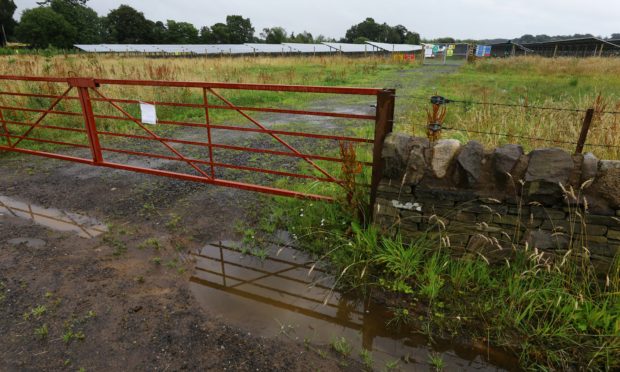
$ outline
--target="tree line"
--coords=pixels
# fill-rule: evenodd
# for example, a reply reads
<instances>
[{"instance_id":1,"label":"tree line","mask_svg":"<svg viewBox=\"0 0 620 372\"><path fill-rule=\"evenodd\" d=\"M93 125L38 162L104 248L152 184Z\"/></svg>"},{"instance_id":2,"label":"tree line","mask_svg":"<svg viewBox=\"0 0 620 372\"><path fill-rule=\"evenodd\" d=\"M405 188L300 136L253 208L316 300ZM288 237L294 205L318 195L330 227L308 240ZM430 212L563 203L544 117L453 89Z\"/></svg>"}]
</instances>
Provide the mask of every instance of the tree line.
<instances>
[{"instance_id":1,"label":"tree line","mask_svg":"<svg viewBox=\"0 0 620 372\"><path fill-rule=\"evenodd\" d=\"M257 37L256 31L250 19L239 15L230 15L222 22L199 28L190 23L171 20L165 22L149 20L139 11L128 5L121 5L104 16L100 16L87 5L88 0L45 0L37 3L37 7L24 10L18 23L14 18L16 7L14 0L0 0L0 43L7 41L15 41L25 43L35 48L46 48L50 46L58 48L70 48L75 44L97 44L101 43L120 44L238 44L254 42L263 43L280 43L284 42L313 43L338 40L320 35L315 37L309 32L289 33L282 27L264 28ZM395 43L419 43L419 34L410 31L402 25L392 26L377 23L370 17L359 24L351 27L340 41L347 42L362 43L367 40Z\"/></svg>"}]
</instances>

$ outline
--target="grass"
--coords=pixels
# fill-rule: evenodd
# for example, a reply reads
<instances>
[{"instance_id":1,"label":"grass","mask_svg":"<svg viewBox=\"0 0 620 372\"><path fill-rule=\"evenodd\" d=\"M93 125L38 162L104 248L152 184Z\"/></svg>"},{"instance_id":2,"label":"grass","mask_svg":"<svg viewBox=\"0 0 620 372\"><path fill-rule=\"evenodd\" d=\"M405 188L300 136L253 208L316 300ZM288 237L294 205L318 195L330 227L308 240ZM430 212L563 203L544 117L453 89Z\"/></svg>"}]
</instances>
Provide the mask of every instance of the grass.
<instances>
[{"instance_id":1,"label":"grass","mask_svg":"<svg viewBox=\"0 0 620 372\"><path fill-rule=\"evenodd\" d=\"M42 340L47 338L49 333L48 328L46 324L45 324L40 327L37 328L36 327L34 332L37 337Z\"/></svg>"},{"instance_id":2,"label":"grass","mask_svg":"<svg viewBox=\"0 0 620 372\"><path fill-rule=\"evenodd\" d=\"M372 370L373 368L374 363L372 355L372 353L366 349L361 349L359 353L360 359L361 359L363 364L367 369Z\"/></svg>"},{"instance_id":3,"label":"grass","mask_svg":"<svg viewBox=\"0 0 620 372\"><path fill-rule=\"evenodd\" d=\"M149 248L159 251L162 247L162 243L156 238L149 238L144 241L138 245L138 249L143 250Z\"/></svg>"},{"instance_id":4,"label":"grass","mask_svg":"<svg viewBox=\"0 0 620 372\"><path fill-rule=\"evenodd\" d=\"M366 291L377 287L401 297L407 295L412 307L393 309L393 317L387 325L402 326L413 321L419 304L428 311L422 315L422 324L428 324L428 333L453 335L460 334L479 339L487 339L490 344L512 351L519 356L522 367L536 369L566 369L586 367L595 370L613 369L620 366L620 291L619 261L603 283L596 279L587 249L577 245L569 249L562 260L551 260L545 253L515 245L508 261L493 263L481 255L454 257L442 245L441 236L430 235L407 244L399 237L393 238L382 236L374 226L364 228L353 222L352 229L341 234L332 233L328 244L321 244L325 259L329 261L337 275L339 287ZM316 251L315 236L309 232L301 240L301 246ZM327 232L317 226L316 234L321 236Z\"/></svg>"},{"instance_id":5,"label":"grass","mask_svg":"<svg viewBox=\"0 0 620 372\"><path fill-rule=\"evenodd\" d=\"M614 369L620 367L620 311L618 273L602 286L593 276L587 252L571 251L565 262L549 262L541 252L515 248L510 261L494 265L478 256L459 259L450 255L437 237L431 235L411 243L381 236L378 230L364 225L357 212L366 199L364 193L350 197L351 192L336 185L316 182L291 184L284 178L271 184L296 190L337 196L339 203L328 204L277 198L264 213L270 217L259 225L270 235L277 227L286 228L301 247L330 262L340 288L364 290L379 289L409 298L427 308L423 321L429 332L469 335L515 352L524 368L539 369ZM426 97L436 93L451 98L489 102L502 102L579 109L595 106L601 111L619 111L620 60L616 59L545 59L528 57L505 60L487 60L466 66L452 74L439 74L423 85L399 88L397 130L423 135L426 113L421 101L405 98L410 94ZM381 85L405 66L381 59L307 58L172 59L118 58L71 55L51 57L0 57L0 74L69 76L74 70L85 76L140 79L218 81L244 83L343 85ZM445 131L443 135L465 141L475 138L488 146L520 141L528 149L539 146L573 147L562 143L576 141L582 118L575 113L469 104L449 104L445 121L448 126L467 129L473 132ZM262 107L303 107L309 104L303 95L230 91L225 95L237 104ZM368 173L358 173L354 162L371 158L366 149L320 148L322 155L340 155L351 160L345 166L321 163L331 172L342 175L349 187L353 180L368 182ZM162 100L201 103L199 91L107 88L106 95L137 97L145 101ZM599 114L588 141L606 145L620 145L620 140L615 134L619 116ZM204 122L204 113L194 109L161 109L157 112L163 119ZM22 97L4 98L3 104L45 108L47 102ZM137 129L125 123L102 120L98 125L107 130L131 133ZM59 86L36 86L25 82L16 88L41 93L59 93ZM586 147L602 158L617 159L619 152L612 148ZM216 110L211 117L215 123L236 119L230 111ZM343 355L351 353L346 340L334 340L332 347ZM494 132L527 137L547 138L553 141L528 140L474 132ZM56 119L55 125L81 127L81 120ZM63 140L86 140L82 136L65 131ZM28 120L15 112L4 112L8 120ZM395 317L414 313L414 309L400 308ZM157 213L153 205L144 204L144 214ZM156 126L157 134L171 133L171 128ZM61 138L43 130L38 134L50 139ZM247 230L245 236L257 237L260 232ZM102 113L115 114L111 108L99 107ZM156 240L143 245L158 248L160 243ZM362 135L369 135L367 128L352 131ZM174 270L179 263L171 261L165 265ZM75 105L66 103L65 110L77 109ZM126 107L133 114L137 114L137 107ZM42 149L50 146L29 143Z\"/></svg>"},{"instance_id":6,"label":"grass","mask_svg":"<svg viewBox=\"0 0 620 372\"><path fill-rule=\"evenodd\" d=\"M429 354L429 363L433 368L436 371L442 371L444 368L444 362L440 354L436 353L431 353L433 354Z\"/></svg>"},{"instance_id":7,"label":"grass","mask_svg":"<svg viewBox=\"0 0 620 372\"><path fill-rule=\"evenodd\" d=\"M437 94L451 99L489 103L505 103L529 106L539 106L570 109L596 108L600 111L620 111L620 94L617 88L620 83L620 60L613 58L560 58L520 57L509 59L492 59L466 65L453 74L443 74L430 83L411 90L400 90L398 94L404 96L405 103L399 103L399 121L398 130L425 136L426 113L421 100L406 96L427 97ZM442 137L457 139L461 141L478 140L488 147L509 143L520 143L527 149L538 147L560 147L573 151L576 145L562 142L576 142L585 114L581 112L557 111L495 106L483 104L453 103L449 105L444 126L471 131L444 131ZM588 138L588 143L609 146L620 146L620 139L614 134L620 127L620 115L601 114L596 116ZM616 159L620 157L620 148L586 146L586 151L591 151L601 158ZM508 133L511 137L484 133ZM543 140L527 139L527 137L538 138Z\"/></svg>"},{"instance_id":8,"label":"grass","mask_svg":"<svg viewBox=\"0 0 620 372\"><path fill-rule=\"evenodd\" d=\"M436 93L449 98L485 102L495 102L579 109L594 107L604 111L620 111L620 96L616 88L620 82L620 60L612 58L556 58L521 57L510 59L489 59L466 65L452 74L439 74L426 84L399 87L397 130L425 135L426 114L425 105L420 100L407 98L411 94L427 98ZM104 78L203 81L242 83L354 86L367 85L382 86L406 66L416 69L418 65L406 65L378 57L351 59L345 57L259 58L186 59L182 58L160 59L82 55L58 55L54 56L0 56L0 74L51 76L69 76L80 70L80 76L95 76ZM475 132L446 131L443 136L462 140L478 139L488 146L521 141L527 148L542 146L575 147L562 142L576 142L583 117L582 113L552 111L458 103L449 105L446 126L470 130ZM139 99L143 101L165 100L172 102L202 103L202 91L124 87L100 88L110 96ZM267 92L226 91L225 96L237 104L264 107L307 106L308 95ZM589 139L590 143L612 146L620 145L620 139L613 134L620 126L620 115L602 114L596 116ZM158 107L160 119L204 122L204 110L194 108ZM60 93L65 86L51 84L43 85L26 82L4 86L8 82L1 82L2 90L30 91L40 93ZM50 104L49 99L3 96L2 105L44 109ZM82 144L87 143L85 134L36 129L35 134L51 140L74 140ZM100 128L125 133L142 131L132 123L102 119L97 121ZM77 128L83 126L81 118L52 115L48 120L55 125ZM586 147L600 157L614 159L620 155L620 149L603 147ZM211 110L212 122L224 122L239 117L229 110ZM3 110L6 120L27 121L37 113L23 115L11 110ZM95 110L103 114L120 115L107 104L95 103ZM79 112L79 102L62 102L60 109ZM51 144L27 142L28 147L51 149ZM9 124L9 129L18 135L28 128ZM137 105L120 105L132 114L138 115ZM155 128L159 135L173 129L166 125ZM516 137L506 137L476 132L506 133ZM549 139L549 141L523 139L517 136ZM212 97L215 105L222 103ZM603 100L597 102L599 94Z\"/></svg>"},{"instance_id":9,"label":"grass","mask_svg":"<svg viewBox=\"0 0 620 372\"><path fill-rule=\"evenodd\" d=\"M352 350L352 347L347 340L343 337L340 337L333 340L332 341L331 345L334 350L339 354L345 357L347 357L351 354Z\"/></svg>"},{"instance_id":10,"label":"grass","mask_svg":"<svg viewBox=\"0 0 620 372\"><path fill-rule=\"evenodd\" d=\"M435 218L437 228L413 242L406 242L400 237L383 237L375 227L361 224L343 196L341 202L328 205L277 198L273 209L281 209L281 227L288 229L301 248L328 262L336 276L336 285L343 290L355 290L367 293L377 289L389 292L398 298L406 298L412 306L393 309L393 316L388 325L409 326L433 336L458 335L486 341L489 345L513 352L519 358L521 367L527 369L563 370L572 369L610 370L620 367L620 256L604 282L598 280L586 246L578 244L584 240L574 231L569 240L577 242L559 260L552 260L547 254L519 245L520 238L515 236L509 260L491 263L482 253L460 257L451 255L446 243L450 235L439 217ZM571 221L586 231L584 225L588 211L570 207ZM568 188L565 192L569 200L580 200L580 193ZM252 230L252 236L258 236L262 232ZM439 360L434 360L434 367L441 367ZM416 312L418 308L427 309L421 314ZM512 237L514 230L504 232Z\"/></svg>"}]
</instances>

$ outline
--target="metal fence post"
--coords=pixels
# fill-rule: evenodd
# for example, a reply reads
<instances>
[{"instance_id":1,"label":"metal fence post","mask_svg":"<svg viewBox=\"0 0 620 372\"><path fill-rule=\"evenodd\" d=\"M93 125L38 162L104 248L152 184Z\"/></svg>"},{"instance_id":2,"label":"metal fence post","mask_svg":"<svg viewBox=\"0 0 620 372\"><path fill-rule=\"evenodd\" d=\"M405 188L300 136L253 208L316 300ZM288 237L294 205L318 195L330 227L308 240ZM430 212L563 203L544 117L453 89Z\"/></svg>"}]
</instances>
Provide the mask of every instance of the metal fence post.
<instances>
[{"instance_id":1,"label":"metal fence post","mask_svg":"<svg viewBox=\"0 0 620 372\"><path fill-rule=\"evenodd\" d=\"M593 120L594 114L594 109L591 108L586 111L586 114L582 126L581 132L577 143L577 147L575 153L577 154L581 154L585 145L591 124Z\"/></svg>"},{"instance_id":2,"label":"metal fence post","mask_svg":"<svg viewBox=\"0 0 620 372\"><path fill-rule=\"evenodd\" d=\"M96 124L92 107L92 103L90 98L89 89L97 87L97 85L93 79L75 78L70 78L68 83L72 86L77 88L79 93L79 97L85 122L85 125L93 158L94 164L99 164L103 163L103 157L96 127Z\"/></svg>"},{"instance_id":3,"label":"metal fence post","mask_svg":"<svg viewBox=\"0 0 620 372\"><path fill-rule=\"evenodd\" d=\"M376 200L378 188L383 174L383 166L382 153L384 142L388 134L392 132L394 120L395 100L396 93L395 89L385 89L377 95L376 116L374 141L373 152L373 160L372 175L370 197L370 217L372 220L372 212Z\"/></svg>"}]
</instances>

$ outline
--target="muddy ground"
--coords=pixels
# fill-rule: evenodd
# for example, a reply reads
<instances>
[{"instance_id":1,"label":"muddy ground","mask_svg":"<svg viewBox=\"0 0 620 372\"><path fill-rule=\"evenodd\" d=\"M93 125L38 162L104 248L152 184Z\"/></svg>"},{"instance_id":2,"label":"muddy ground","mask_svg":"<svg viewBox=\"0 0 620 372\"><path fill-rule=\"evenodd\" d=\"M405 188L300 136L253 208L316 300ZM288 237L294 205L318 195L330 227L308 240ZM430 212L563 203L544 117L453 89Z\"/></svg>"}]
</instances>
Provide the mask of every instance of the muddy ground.
<instances>
[{"instance_id":1,"label":"muddy ground","mask_svg":"<svg viewBox=\"0 0 620 372\"><path fill-rule=\"evenodd\" d=\"M83 370L92 371L115 370L210 370L257 371L359 370L360 366L349 360L342 360L325 345L317 345L324 353L284 338L272 339L261 338L218 319L198 305L188 289L192 266L186 254L210 242L238 238L235 220L251 225L255 222L268 199L255 193L182 181L22 155L2 154L0 158L0 195L45 207L51 207L97 218L109 225L109 232L93 239L85 239L71 233L57 232L7 214L0 215L0 371L55 370ZM10 244L14 238L35 238L39 244ZM162 162L151 166L170 170L170 164ZM395 81L403 81L400 75Z\"/></svg>"},{"instance_id":2,"label":"muddy ground","mask_svg":"<svg viewBox=\"0 0 620 372\"><path fill-rule=\"evenodd\" d=\"M189 263L179 258L183 253L196 248L206 242L236 235L232 222L252 213L260 205L260 199L251 193L135 174L29 157L4 157L0 169L0 194L47 207L52 207L93 216L111 224L110 232L94 239L83 239L74 234L57 232L8 215L0 216L0 370L139 370L331 370L343 368L335 356L322 357L298 344L279 339L262 339L215 319L198 305L188 290ZM45 241L45 246L11 245L8 241L15 238L35 238ZM32 309L45 306L44 313L35 315ZM35 334L46 325L47 335ZM181 220L174 225L172 216L180 216Z\"/></svg>"}]
</instances>

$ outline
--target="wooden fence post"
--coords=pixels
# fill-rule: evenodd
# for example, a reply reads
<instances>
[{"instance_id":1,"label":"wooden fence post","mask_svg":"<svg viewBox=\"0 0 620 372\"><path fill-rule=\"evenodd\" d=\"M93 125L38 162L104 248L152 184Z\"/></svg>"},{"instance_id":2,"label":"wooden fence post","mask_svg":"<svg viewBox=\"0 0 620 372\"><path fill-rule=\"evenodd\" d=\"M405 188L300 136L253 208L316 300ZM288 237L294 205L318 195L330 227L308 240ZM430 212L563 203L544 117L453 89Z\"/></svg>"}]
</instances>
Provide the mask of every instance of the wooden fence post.
<instances>
[{"instance_id":1,"label":"wooden fence post","mask_svg":"<svg viewBox=\"0 0 620 372\"><path fill-rule=\"evenodd\" d=\"M577 147L575 153L577 154L581 154L585 145L590 127L594 116L594 109L591 108L586 111L586 114L582 126L581 132L577 143Z\"/></svg>"}]
</instances>

